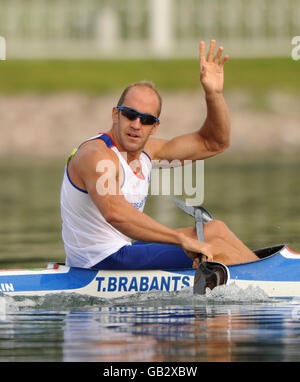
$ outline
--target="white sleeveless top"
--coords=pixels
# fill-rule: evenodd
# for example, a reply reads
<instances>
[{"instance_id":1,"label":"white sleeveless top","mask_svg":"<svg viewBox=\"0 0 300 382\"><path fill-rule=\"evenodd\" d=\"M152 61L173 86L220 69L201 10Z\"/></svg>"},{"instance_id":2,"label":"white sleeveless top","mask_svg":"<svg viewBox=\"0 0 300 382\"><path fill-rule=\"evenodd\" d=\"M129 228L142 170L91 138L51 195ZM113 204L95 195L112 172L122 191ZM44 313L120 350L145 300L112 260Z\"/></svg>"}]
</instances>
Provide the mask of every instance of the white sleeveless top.
<instances>
[{"instance_id":1,"label":"white sleeveless top","mask_svg":"<svg viewBox=\"0 0 300 382\"><path fill-rule=\"evenodd\" d=\"M125 245L131 245L131 239L117 230L105 220L103 216L90 197L87 191L80 188L73 184L68 173L68 166L67 164L62 184L60 201L62 222L62 234L66 255L66 265L76 267L90 268L118 250ZM131 168L118 150L110 136L106 134L101 134L88 140L99 139L103 140L109 148L113 150L117 155L124 172L124 179L121 189L125 199L139 210L143 211L147 197L152 165L150 157L144 152L141 153L139 160L142 171L141 175L137 175Z\"/></svg>"}]
</instances>

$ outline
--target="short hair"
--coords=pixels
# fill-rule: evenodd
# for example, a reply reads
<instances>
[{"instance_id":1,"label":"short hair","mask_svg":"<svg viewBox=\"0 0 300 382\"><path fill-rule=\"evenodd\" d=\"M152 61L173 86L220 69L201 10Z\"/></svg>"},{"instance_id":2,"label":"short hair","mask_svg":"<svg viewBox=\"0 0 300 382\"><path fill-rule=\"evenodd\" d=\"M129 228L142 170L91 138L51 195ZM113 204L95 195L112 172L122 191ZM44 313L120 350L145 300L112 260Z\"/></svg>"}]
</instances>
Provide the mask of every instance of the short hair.
<instances>
[{"instance_id":1,"label":"short hair","mask_svg":"<svg viewBox=\"0 0 300 382\"><path fill-rule=\"evenodd\" d=\"M131 89L134 87L146 87L154 91L159 101L158 118L160 114L162 106L162 100L160 95L153 82L149 81L139 81L128 86L124 89L117 104L117 106L122 106L125 98L130 89Z\"/></svg>"}]
</instances>

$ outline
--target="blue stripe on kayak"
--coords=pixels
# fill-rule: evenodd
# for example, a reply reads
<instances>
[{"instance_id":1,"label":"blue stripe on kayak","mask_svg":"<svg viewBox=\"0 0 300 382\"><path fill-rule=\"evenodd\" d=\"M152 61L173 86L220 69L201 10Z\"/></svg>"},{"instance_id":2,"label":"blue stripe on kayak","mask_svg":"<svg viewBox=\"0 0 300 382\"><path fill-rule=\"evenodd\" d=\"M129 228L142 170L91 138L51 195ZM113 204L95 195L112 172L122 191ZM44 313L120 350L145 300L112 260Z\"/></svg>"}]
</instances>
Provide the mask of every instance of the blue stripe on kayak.
<instances>
[{"instance_id":1,"label":"blue stripe on kayak","mask_svg":"<svg viewBox=\"0 0 300 382\"><path fill-rule=\"evenodd\" d=\"M188 269L176 269L172 270L168 269L164 269L163 271L177 274L187 275L191 276L195 276L196 269L192 269L186 268Z\"/></svg>"},{"instance_id":2,"label":"blue stripe on kayak","mask_svg":"<svg viewBox=\"0 0 300 382\"><path fill-rule=\"evenodd\" d=\"M299 260L297 259L286 258L279 253L278 253L269 257L255 262L229 266L230 275L231 281L236 279L241 280L268 281L288 281L295 282L300 281L300 255Z\"/></svg>"},{"instance_id":3,"label":"blue stripe on kayak","mask_svg":"<svg viewBox=\"0 0 300 382\"><path fill-rule=\"evenodd\" d=\"M8 276L1 275L0 282L3 284L7 283L8 284L12 283L14 288L14 292L23 291L49 291L58 290L62 291L81 288L89 284L93 280L97 273L97 270L86 270L78 268L72 268L66 273L62 273L22 275L6 275Z\"/></svg>"}]
</instances>

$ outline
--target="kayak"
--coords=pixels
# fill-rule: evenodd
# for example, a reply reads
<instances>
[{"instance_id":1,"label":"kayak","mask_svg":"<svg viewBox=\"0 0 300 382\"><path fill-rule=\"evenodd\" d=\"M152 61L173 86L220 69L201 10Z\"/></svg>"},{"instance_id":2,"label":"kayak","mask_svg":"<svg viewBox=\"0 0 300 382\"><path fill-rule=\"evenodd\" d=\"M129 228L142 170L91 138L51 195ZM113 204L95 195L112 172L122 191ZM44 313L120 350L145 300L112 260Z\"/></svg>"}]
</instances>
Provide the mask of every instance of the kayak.
<instances>
[{"instance_id":1,"label":"kayak","mask_svg":"<svg viewBox=\"0 0 300 382\"><path fill-rule=\"evenodd\" d=\"M98 270L69 267L63 264L55 263L50 263L43 269L14 269L0 271L0 294L5 295L41 296L58 293L72 293L108 299L121 297L139 293L145 293L155 290L170 292L178 292L187 288L194 288L194 293L206 294L207 287L211 289L222 284L230 285L234 283L239 287L244 289L250 286L261 288L269 297L284 298L300 297L300 254L293 252L285 244L259 249L254 251L260 259L256 261L229 266L220 265L225 276L221 281L218 279L215 284L202 284L200 293L195 287L200 271L200 279L207 270L195 269L135 270ZM210 276L216 277L215 267L219 263L201 263L211 265L208 272Z\"/></svg>"}]
</instances>

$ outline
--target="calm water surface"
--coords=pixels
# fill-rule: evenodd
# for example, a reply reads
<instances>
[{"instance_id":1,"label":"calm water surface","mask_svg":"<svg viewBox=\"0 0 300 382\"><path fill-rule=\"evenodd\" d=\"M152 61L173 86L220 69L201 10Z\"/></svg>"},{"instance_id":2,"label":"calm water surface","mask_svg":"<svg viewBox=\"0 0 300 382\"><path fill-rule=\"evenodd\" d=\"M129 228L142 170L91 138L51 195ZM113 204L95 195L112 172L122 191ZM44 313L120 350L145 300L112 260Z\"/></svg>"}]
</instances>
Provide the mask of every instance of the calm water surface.
<instances>
[{"instance_id":1,"label":"calm water surface","mask_svg":"<svg viewBox=\"0 0 300 382\"><path fill-rule=\"evenodd\" d=\"M300 300L285 301L270 299L260 289L238 290L234 285L213 291L207 297L193 296L191 290L172 294L154 291L144 295L138 295L109 301L65 294L40 298L15 298L0 296L0 361L98 361L105 362L148 361L300 361ZM213 159L205 164L205 197L204 206L217 218L225 221L234 232L252 249L280 243L288 243L291 249L300 253L300 180L299 173L300 159L295 157L253 158L236 157L232 160L224 155L225 160ZM65 261L60 235L59 194L64 162L18 161L10 162L4 159L0 165L1 186L0 193L0 268L35 267L43 266L49 261ZM193 225L193 219L177 209L167 197L156 197L152 196L145 211L167 226L176 227Z\"/></svg>"}]
</instances>

